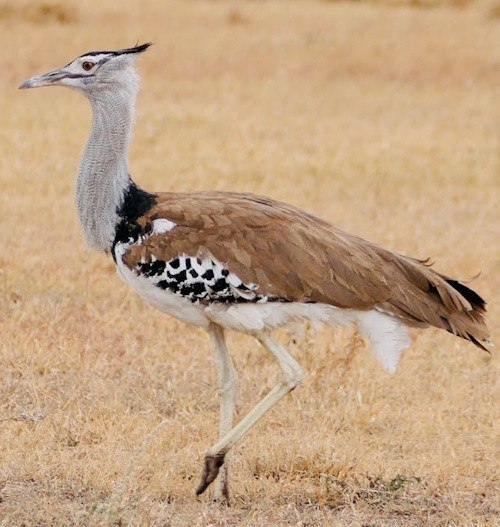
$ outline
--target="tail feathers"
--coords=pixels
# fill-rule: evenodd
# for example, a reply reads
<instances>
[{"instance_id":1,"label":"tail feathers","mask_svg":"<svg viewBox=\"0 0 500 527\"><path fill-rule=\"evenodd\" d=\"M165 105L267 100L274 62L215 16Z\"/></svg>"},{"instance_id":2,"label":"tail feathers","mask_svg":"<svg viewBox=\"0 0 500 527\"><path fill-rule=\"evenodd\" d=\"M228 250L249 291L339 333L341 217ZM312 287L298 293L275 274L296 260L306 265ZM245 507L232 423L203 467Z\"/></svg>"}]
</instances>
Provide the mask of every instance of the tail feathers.
<instances>
[{"instance_id":1,"label":"tail feathers","mask_svg":"<svg viewBox=\"0 0 500 527\"><path fill-rule=\"evenodd\" d=\"M473 310L478 311L482 313L486 313L486 303L482 297L478 295L475 291L471 289L462 283L456 280L441 275L442 278L464 298L469 302Z\"/></svg>"},{"instance_id":2,"label":"tail feathers","mask_svg":"<svg viewBox=\"0 0 500 527\"><path fill-rule=\"evenodd\" d=\"M391 297L385 302L379 305L382 309L402 318L410 325L420 326L431 325L445 330L455 335L470 341L481 349L488 351L485 345L490 344L488 330L485 323L486 304L481 296L461 282L438 273L431 269L428 261L421 261L399 256L397 266L407 279L391 291Z\"/></svg>"},{"instance_id":3,"label":"tail feathers","mask_svg":"<svg viewBox=\"0 0 500 527\"><path fill-rule=\"evenodd\" d=\"M456 310L450 310L449 314L440 315L446 330L453 334L470 341L482 350L489 351L484 344L490 344L488 330L485 323L484 318L486 311L486 303L482 297L473 290L460 282L442 275L438 275L448 287L452 289L453 293L453 300ZM464 309L459 309L460 305Z\"/></svg>"},{"instance_id":4,"label":"tail feathers","mask_svg":"<svg viewBox=\"0 0 500 527\"><path fill-rule=\"evenodd\" d=\"M485 351L491 355L491 351L471 334L467 334L467 337L463 337L472 342L472 343L481 349ZM489 346L493 346L492 342L488 339L486 339L483 342Z\"/></svg>"}]
</instances>

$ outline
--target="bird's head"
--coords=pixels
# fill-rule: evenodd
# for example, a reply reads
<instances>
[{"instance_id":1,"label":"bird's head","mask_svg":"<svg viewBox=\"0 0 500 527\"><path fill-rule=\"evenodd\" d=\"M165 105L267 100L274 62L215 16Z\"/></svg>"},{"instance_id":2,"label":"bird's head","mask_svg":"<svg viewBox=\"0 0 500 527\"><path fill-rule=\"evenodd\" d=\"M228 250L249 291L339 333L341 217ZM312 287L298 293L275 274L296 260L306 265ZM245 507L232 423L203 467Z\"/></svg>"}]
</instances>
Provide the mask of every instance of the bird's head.
<instances>
[{"instance_id":1,"label":"bird's head","mask_svg":"<svg viewBox=\"0 0 500 527\"><path fill-rule=\"evenodd\" d=\"M130 48L113 51L96 51L87 53L77 58L65 66L44 74L33 77L23 82L18 88L23 89L47 86L65 86L76 90L84 94L91 100L103 92L110 91L115 93L123 90L136 92L138 82L134 67L134 61L138 54L144 52L152 43L146 43Z\"/></svg>"}]
</instances>

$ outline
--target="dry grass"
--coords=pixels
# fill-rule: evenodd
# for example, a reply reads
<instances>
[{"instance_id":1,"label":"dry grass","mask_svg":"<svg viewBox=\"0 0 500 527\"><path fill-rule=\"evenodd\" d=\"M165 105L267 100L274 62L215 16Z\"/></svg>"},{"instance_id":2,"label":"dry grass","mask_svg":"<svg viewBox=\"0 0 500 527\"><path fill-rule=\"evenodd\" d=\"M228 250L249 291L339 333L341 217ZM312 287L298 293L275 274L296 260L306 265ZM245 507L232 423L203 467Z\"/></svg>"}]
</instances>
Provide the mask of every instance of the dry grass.
<instances>
[{"instance_id":1,"label":"dry grass","mask_svg":"<svg viewBox=\"0 0 500 527\"><path fill-rule=\"evenodd\" d=\"M281 334L308 373L303 385L256 427L234 451L232 508L219 508L193 496L205 450L216 439L218 414L213 360L205 334L159 314L136 298L116 277L111 260L85 249L72 202L77 163L90 123L90 106L77 94L59 89L18 92L15 87L25 78L60 65L86 50L120 47L151 39L157 43L138 63L143 77L131 163L136 180L152 190L231 189L267 194L315 212L355 232L404 253L437 259L436 268L465 279L482 271L474 286L488 299L493 339L500 343L500 175L498 133L500 122L500 24L492 14L496 6L479 1L454 10L447 2L431 10L375 3L294 2L187 2L83 0L60 3L4 2L0 4L1 65L0 84L0 526L203 526L207 525L280 526L417 526L500 525L500 365L497 351L490 357L466 343L439 331L417 332L394 377L383 372L353 330L308 330L298 339ZM241 382L238 415L243 415L276 380L277 368L248 338L231 334L230 341Z\"/></svg>"}]
</instances>

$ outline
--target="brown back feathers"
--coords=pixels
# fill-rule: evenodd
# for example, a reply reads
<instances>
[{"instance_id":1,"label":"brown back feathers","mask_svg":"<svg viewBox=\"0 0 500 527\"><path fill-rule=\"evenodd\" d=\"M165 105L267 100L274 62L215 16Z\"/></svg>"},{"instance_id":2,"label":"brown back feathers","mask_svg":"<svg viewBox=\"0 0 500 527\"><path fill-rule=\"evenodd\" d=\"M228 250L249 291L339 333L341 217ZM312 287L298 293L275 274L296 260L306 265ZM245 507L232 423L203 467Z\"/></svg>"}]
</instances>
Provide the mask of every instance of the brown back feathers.
<instances>
[{"instance_id":1,"label":"brown back feathers","mask_svg":"<svg viewBox=\"0 0 500 527\"><path fill-rule=\"evenodd\" d=\"M257 284L257 293L290 301L324 303L347 309L369 310L376 307L402 319L407 325L420 326L432 325L469 340L484 349L482 342L487 342L488 332L484 321L485 303L479 295L461 283L432 270L427 263L393 253L363 239L352 235L329 223L294 207L263 197L247 194L213 192L158 194L156 203L138 222L143 227L157 218L166 218L177 225L167 233L150 236L141 244L130 247L124 258L125 263L132 268L143 258L149 260L153 254L157 259L168 261L180 254L214 257L244 282Z\"/></svg>"}]
</instances>

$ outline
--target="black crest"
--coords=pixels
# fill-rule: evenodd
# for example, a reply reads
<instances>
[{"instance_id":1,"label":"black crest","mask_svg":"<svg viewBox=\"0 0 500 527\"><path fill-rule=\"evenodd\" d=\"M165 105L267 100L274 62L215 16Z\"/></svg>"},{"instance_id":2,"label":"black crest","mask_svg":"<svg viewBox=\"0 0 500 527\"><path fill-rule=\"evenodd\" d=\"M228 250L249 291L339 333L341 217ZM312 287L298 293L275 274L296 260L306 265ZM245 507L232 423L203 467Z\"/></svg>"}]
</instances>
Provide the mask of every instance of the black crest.
<instances>
[{"instance_id":1,"label":"black crest","mask_svg":"<svg viewBox=\"0 0 500 527\"><path fill-rule=\"evenodd\" d=\"M116 56L127 54L141 53L147 50L152 44L152 42L148 42L134 47L117 50L107 51L93 51L84 54L80 57L87 56L106 54Z\"/></svg>"}]
</instances>

